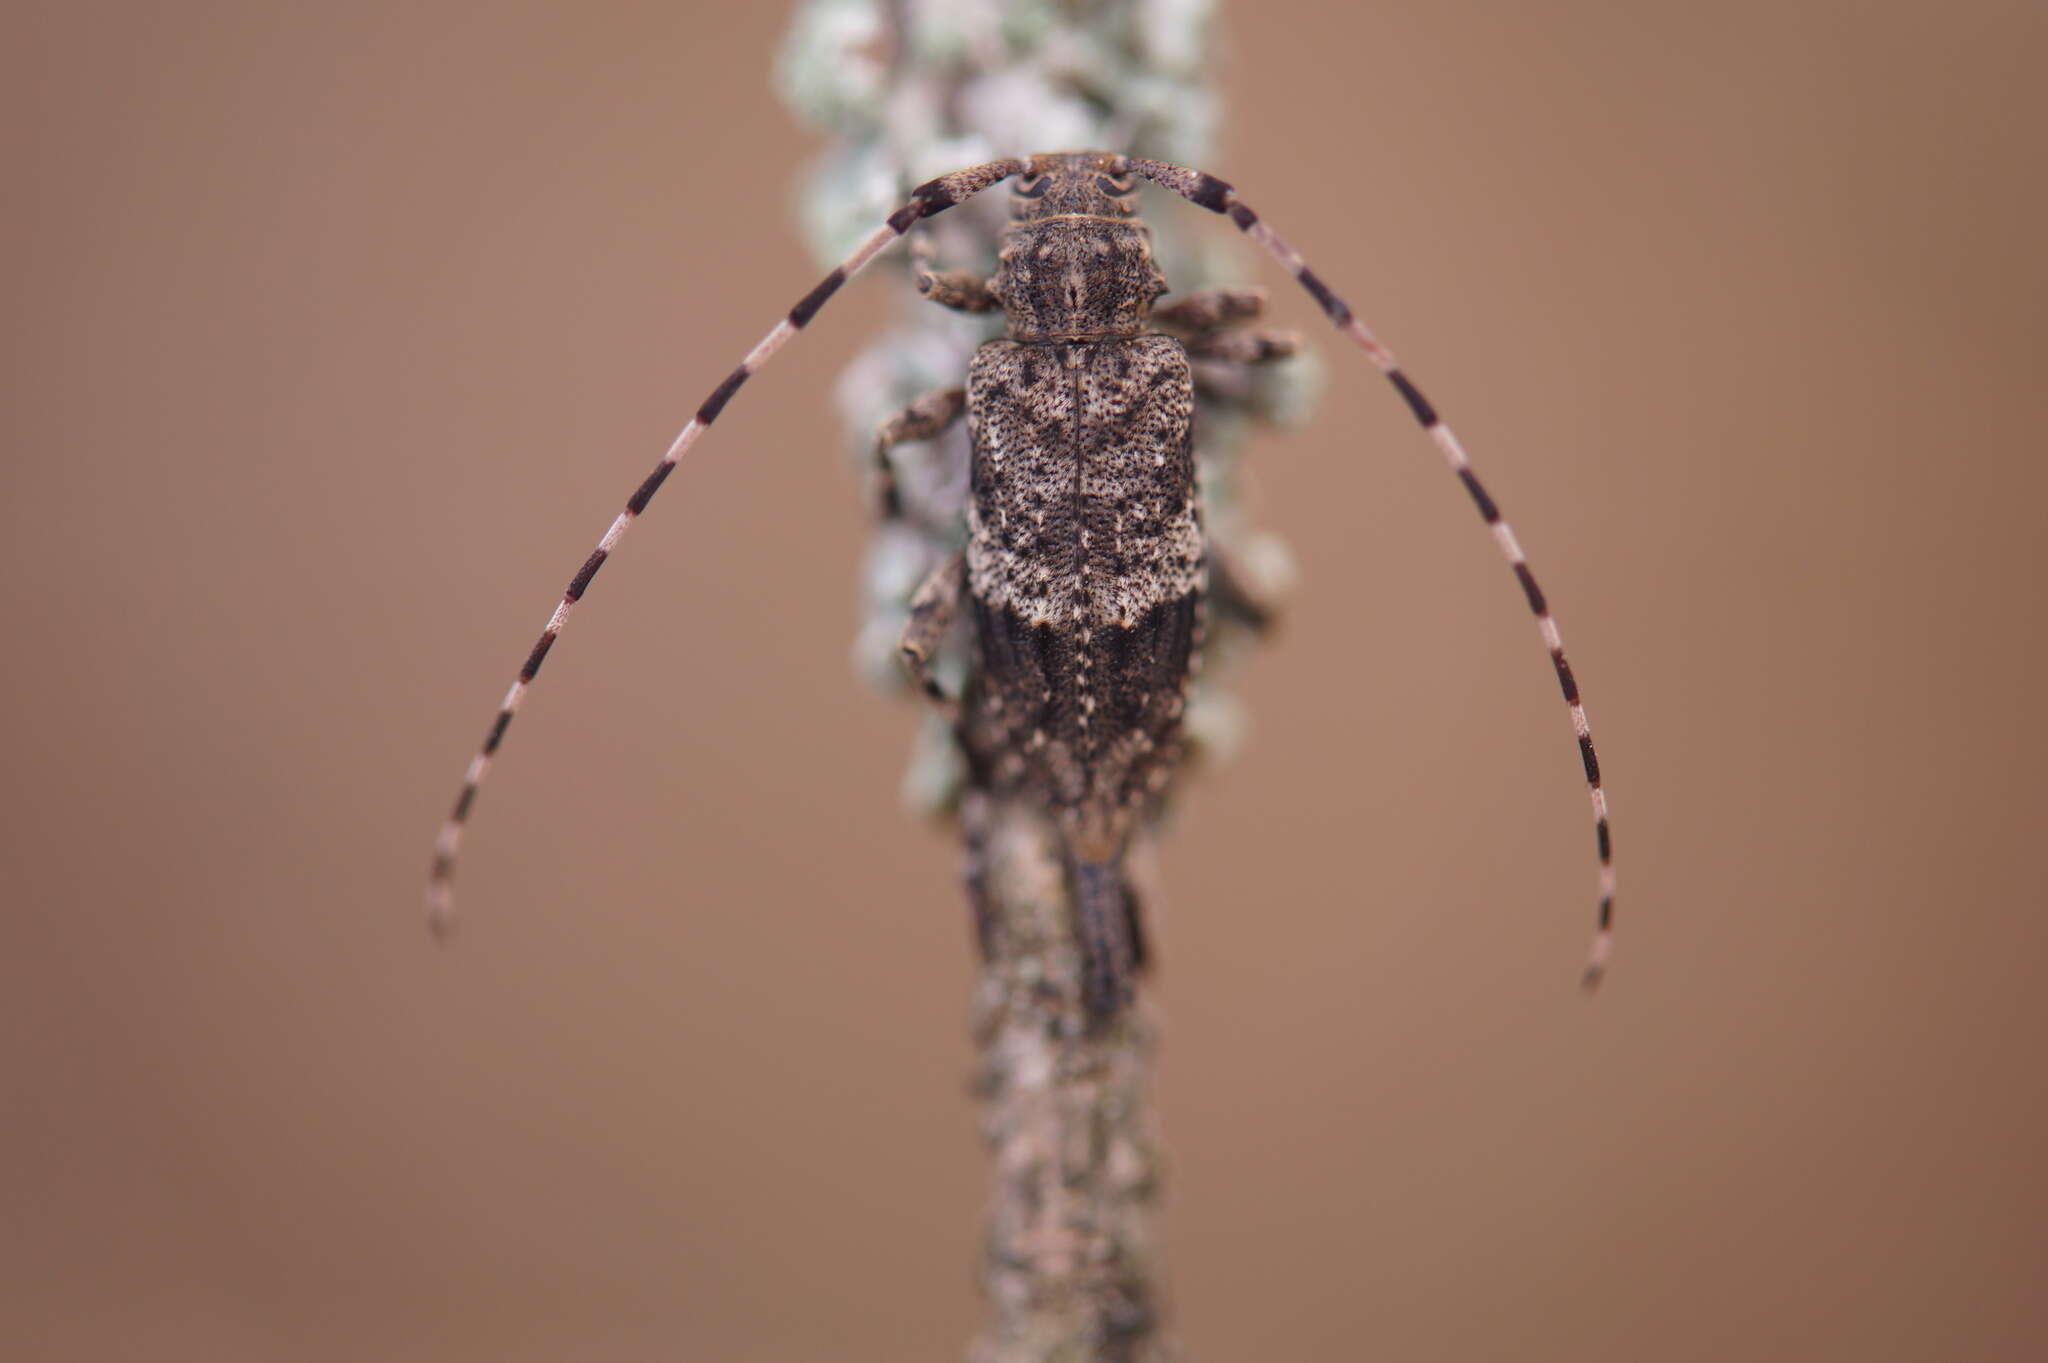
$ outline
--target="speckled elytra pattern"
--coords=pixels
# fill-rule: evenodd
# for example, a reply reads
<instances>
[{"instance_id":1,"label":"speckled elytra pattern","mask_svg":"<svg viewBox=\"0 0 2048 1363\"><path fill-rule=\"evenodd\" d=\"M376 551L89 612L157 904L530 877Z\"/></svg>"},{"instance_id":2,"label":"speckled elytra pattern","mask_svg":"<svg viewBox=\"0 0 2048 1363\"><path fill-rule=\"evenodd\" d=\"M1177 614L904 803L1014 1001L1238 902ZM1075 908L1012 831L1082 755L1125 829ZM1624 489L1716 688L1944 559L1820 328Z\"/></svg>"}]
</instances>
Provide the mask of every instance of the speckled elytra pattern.
<instances>
[{"instance_id":1,"label":"speckled elytra pattern","mask_svg":"<svg viewBox=\"0 0 2048 1363\"><path fill-rule=\"evenodd\" d=\"M1052 816L1066 849L1079 915L1090 1011L1107 1016L1127 998L1136 954L1134 908L1120 865L1133 831L1178 765L1187 686L1199 645L1204 552L1193 455L1194 390L1189 355L1179 340L1150 331L1151 304L1167 287L1152 258L1148 229L1131 218L1135 181L1107 170L1101 156L1040 158L1014 188L1013 211L987 291L1007 315L1006 338L982 345L970 362L965 408L972 448L965 573L978 665L961 709L960 736L981 781L996 793L1027 793Z\"/></svg>"},{"instance_id":2,"label":"speckled elytra pattern","mask_svg":"<svg viewBox=\"0 0 2048 1363\"><path fill-rule=\"evenodd\" d=\"M1191 446L1192 376L1185 348L1169 336L1144 337L1074 344L993 342L981 347L970 367L967 410L974 455L967 555L970 587L978 601L1013 612L1030 624L1133 626L1152 608L1198 589L1203 553Z\"/></svg>"}]
</instances>

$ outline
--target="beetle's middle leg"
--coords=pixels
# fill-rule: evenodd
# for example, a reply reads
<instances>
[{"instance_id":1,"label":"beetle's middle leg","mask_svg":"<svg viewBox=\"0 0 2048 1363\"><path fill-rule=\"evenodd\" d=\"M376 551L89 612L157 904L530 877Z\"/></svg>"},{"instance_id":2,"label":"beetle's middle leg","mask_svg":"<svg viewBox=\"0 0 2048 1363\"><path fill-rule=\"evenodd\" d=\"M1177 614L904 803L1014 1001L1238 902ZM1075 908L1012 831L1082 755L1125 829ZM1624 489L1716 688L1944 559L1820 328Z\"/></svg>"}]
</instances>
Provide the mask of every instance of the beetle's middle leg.
<instances>
[{"instance_id":1,"label":"beetle's middle leg","mask_svg":"<svg viewBox=\"0 0 2048 1363\"><path fill-rule=\"evenodd\" d=\"M1236 555L1223 546L1212 541L1206 548L1207 589L1202 603L1217 615L1238 622L1257 635L1264 635L1274 628L1280 615L1280 603L1251 581Z\"/></svg>"},{"instance_id":2,"label":"beetle's middle leg","mask_svg":"<svg viewBox=\"0 0 2048 1363\"><path fill-rule=\"evenodd\" d=\"M1222 372L1291 357L1300 349L1300 339L1295 333L1245 325L1263 317L1267 302L1266 291L1256 288L1219 288L1194 292L1154 312L1152 320L1164 330L1181 338L1190 356L1199 361L1213 361L1227 368ZM1205 366L1198 378L1210 373Z\"/></svg>"},{"instance_id":3,"label":"beetle's middle leg","mask_svg":"<svg viewBox=\"0 0 2048 1363\"><path fill-rule=\"evenodd\" d=\"M909 606L909 615L899 641L899 651L907 671L925 695L950 715L957 704L944 695L931 671L931 660L958 615L965 589L965 561L963 553L955 553L935 568L914 593Z\"/></svg>"},{"instance_id":4,"label":"beetle's middle leg","mask_svg":"<svg viewBox=\"0 0 2048 1363\"><path fill-rule=\"evenodd\" d=\"M966 403L964 386L923 394L882 424L877 432L874 450L874 462L877 473L877 505L884 520L897 520L903 515L902 500L890 454L897 446L932 439L945 433L964 414Z\"/></svg>"}]
</instances>

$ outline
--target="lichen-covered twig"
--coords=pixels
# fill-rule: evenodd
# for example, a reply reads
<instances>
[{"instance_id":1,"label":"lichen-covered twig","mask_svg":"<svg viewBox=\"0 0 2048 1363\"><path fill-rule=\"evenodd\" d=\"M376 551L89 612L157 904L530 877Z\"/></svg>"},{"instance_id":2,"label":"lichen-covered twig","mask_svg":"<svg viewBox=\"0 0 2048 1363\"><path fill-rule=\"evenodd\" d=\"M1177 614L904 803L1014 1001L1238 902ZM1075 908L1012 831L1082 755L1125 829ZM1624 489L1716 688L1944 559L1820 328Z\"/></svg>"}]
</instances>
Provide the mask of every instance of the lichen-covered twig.
<instances>
[{"instance_id":1,"label":"lichen-covered twig","mask_svg":"<svg viewBox=\"0 0 2048 1363\"><path fill-rule=\"evenodd\" d=\"M1090 1031L1080 1005L1081 958L1057 840L1036 810L970 793L964 815L975 831L989 928L985 966L974 995L973 1031L981 1053L975 1082L995 1168L982 1268L989 1316L969 1363L1123 1360L1163 1363L1173 1351L1160 1330L1162 1283L1147 1225L1160 1174L1147 1094L1153 1027L1143 1008L1126 1008L1109 1026Z\"/></svg>"},{"instance_id":2,"label":"lichen-covered twig","mask_svg":"<svg viewBox=\"0 0 2048 1363\"><path fill-rule=\"evenodd\" d=\"M924 726L905 783L914 806L960 820L985 960L974 1003L978 1087L995 1168L983 1278L990 1316L970 1355L975 1363L1164 1363L1174 1352L1161 1326L1163 1290L1145 1220L1159 1181L1145 1090L1154 1029L1144 1003L1091 1030L1083 1005L1074 917L1057 836L1038 810L971 785L949 724L935 714ZM784 97L832 137L801 194L801 219L819 254L830 260L919 180L999 156L1088 148L1208 165L1215 111L1207 30L1210 0L814 0L799 12L782 55ZM1215 665L1253 638L1287 571L1282 550L1243 529L1235 451L1248 421L1301 416L1313 394L1314 367L1299 360L1259 365L1229 353L1197 358L1197 456L1208 535L1249 580L1218 585L1202 676L1190 697L1184 732L1191 757L1216 759L1239 727ZM857 656L865 674L887 688L905 685L896 646L917 584L960 549L969 449L959 431L897 450L894 495L902 514L885 521L870 549ZM959 385L974 347L994 333L994 320L925 305L904 282L901 321L862 353L840 383L850 447L867 477L877 428L917 396ZM913 254L972 280L988 276L1006 206L993 194L919 228ZM1164 214L1154 221L1158 256L1179 293L1214 287L1229 272L1234 244ZM936 642L928 668L945 691L959 695L970 654L958 636Z\"/></svg>"}]
</instances>

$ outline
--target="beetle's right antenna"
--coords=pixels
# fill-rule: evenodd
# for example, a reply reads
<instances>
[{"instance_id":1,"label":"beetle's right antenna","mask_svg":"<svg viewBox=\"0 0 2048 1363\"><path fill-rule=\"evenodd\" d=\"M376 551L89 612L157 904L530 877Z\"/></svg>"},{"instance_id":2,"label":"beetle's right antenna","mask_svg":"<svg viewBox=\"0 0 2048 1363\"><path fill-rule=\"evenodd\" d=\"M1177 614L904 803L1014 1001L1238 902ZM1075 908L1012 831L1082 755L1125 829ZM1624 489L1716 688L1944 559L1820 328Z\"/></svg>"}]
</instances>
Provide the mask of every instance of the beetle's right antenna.
<instances>
[{"instance_id":1,"label":"beetle's right antenna","mask_svg":"<svg viewBox=\"0 0 2048 1363\"><path fill-rule=\"evenodd\" d=\"M1458 438L1398 365L1393 354L1353 312L1237 194L1231 184L1205 172L1138 158L1125 158L1124 166L1200 207L1225 215L1269 252L1303 285L1338 329L1350 337L1394 387L1468 492L1513 572L1536 619L1570 712L1594 812L1599 866L1599 896L1595 934L1581 981L1591 990L1604 974L1611 950L1615 882L1607 802L1590 728L1572 670L1565 658L1560 633L1515 536L1472 469Z\"/></svg>"},{"instance_id":2,"label":"beetle's right antenna","mask_svg":"<svg viewBox=\"0 0 2048 1363\"><path fill-rule=\"evenodd\" d=\"M437 936L445 938L453 928L452 885L458 847L478 789L517 710L575 606L635 519L643 512L683 454L715 420L736 392L784 345L809 322L842 285L918 221L934 215L1026 169L1023 160L1004 159L954 172L919 186L903 206L790 309L707 398L605 531L597 546L573 576L506 695L480 747L471 760L456 801L437 838L426 895L429 924Z\"/></svg>"}]
</instances>

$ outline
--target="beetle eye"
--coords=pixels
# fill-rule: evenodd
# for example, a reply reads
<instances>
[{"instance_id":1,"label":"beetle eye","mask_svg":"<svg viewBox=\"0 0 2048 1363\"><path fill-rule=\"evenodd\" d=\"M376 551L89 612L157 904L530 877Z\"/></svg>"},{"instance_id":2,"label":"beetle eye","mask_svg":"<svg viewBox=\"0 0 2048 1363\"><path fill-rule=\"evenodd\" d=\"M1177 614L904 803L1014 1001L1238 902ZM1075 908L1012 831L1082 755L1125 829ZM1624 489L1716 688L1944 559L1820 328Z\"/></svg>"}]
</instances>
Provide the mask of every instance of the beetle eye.
<instances>
[{"instance_id":1,"label":"beetle eye","mask_svg":"<svg viewBox=\"0 0 2048 1363\"><path fill-rule=\"evenodd\" d=\"M1035 199L1042 197L1050 187L1050 177L1038 177L1027 182L1019 180L1013 191L1016 198Z\"/></svg>"}]
</instances>

